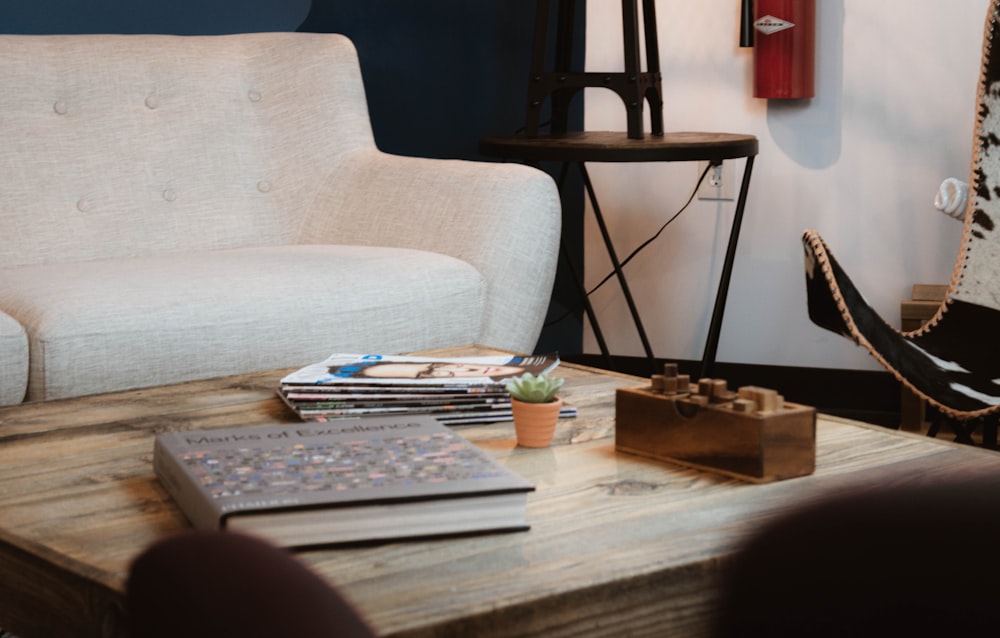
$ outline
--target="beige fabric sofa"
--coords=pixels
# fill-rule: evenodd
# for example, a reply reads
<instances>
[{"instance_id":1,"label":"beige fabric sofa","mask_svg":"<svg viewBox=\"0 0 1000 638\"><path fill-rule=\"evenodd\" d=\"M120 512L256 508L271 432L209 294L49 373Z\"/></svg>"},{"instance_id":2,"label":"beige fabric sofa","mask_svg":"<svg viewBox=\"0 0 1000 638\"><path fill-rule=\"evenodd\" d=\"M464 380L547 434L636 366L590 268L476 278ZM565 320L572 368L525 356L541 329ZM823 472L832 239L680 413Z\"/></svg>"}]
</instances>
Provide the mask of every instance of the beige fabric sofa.
<instances>
[{"instance_id":1,"label":"beige fabric sofa","mask_svg":"<svg viewBox=\"0 0 1000 638\"><path fill-rule=\"evenodd\" d=\"M195 37L159 36L0 36L0 263L0 403L52 399L314 362L335 351L401 352L470 342L526 352L535 346L551 291L558 249L560 209L556 187L545 173L520 165L412 158L385 154L375 147L357 57L350 40L338 35L288 33Z\"/></svg>"}]
</instances>

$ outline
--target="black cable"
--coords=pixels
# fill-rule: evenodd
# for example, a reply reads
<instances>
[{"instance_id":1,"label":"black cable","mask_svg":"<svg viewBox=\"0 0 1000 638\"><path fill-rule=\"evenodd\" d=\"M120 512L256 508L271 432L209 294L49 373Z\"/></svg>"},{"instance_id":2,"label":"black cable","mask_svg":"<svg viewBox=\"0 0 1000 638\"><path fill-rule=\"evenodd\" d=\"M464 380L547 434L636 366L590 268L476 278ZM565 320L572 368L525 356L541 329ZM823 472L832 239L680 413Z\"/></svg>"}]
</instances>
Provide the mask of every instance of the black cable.
<instances>
[{"instance_id":1,"label":"black cable","mask_svg":"<svg viewBox=\"0 0 1000 638\"><path fill-rule=\"evenodd\" d=\"M699 177L693 190L683 206L666 221L656 233L646 240L631 252L624 260L620 262L620 267L623 268L644 249L658 238L670 224L678 218L691 204L709 171L714 167L711 161L705 168ZM602 279L602 280L586 293L588 297L594 293L615 275L614 269ZM553 325L561 321L578 310L578 308L573 310L568 310L557 318L547 322L543 325L546 327Z\"/></svg>"}]
</instances>

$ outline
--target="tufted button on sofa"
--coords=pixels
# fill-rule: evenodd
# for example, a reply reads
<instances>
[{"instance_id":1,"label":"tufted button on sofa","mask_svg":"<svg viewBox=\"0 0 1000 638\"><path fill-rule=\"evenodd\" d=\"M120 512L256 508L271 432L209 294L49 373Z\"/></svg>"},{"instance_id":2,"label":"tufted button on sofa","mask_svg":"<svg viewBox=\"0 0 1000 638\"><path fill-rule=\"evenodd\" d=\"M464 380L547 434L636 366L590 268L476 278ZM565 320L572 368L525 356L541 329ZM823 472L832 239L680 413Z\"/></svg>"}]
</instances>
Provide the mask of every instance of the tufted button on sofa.
<instances>
[{"instance_id":1,"label":"tufted button on sofa","mask_svg":"<svg viewBox=\"0 0 1000 638\"><path fill-rule=\"evenodd\" d=\"M381 152L374 143L356 51L347 37L331 34L276 33L221 36L0 36L0 123L5 139L0 148L0 376L0 404L60 398L308 363L338 350L396 353L472 342L523 352L534 348L548 304L558 251L560 204L555 186L546 174L526 166L394 156Z\"/></svg>"}]
</instances>

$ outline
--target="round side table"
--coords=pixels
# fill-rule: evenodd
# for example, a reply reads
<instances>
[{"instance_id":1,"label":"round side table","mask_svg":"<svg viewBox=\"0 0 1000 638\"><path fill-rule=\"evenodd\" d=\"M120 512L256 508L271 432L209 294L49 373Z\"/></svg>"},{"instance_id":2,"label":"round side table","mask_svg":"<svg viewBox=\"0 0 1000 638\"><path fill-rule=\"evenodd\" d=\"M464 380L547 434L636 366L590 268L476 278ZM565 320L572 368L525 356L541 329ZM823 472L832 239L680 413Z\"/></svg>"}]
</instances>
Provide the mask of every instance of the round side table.
<instances>
[{"instance_id":1,"label":"round side table","mask_svg":"<svg viewBox=\"0 0 1000 638\"><path fill-rule=\"evenodd\" d=\"M712 376L726 301L754 159L760 149L756 136L742 134L703 132L667 132L662 135L646 135L640 139L630 138L626 132L585 131L531 136L522 135L485 137L480 140L479 149L483 155L523 161L530 164L546 161L561 162L563 166L559 184L562 191L569 165L576 165L579 169L609 256L651 366L655 366L655 359L608 231L586 168L586 162L673 162L706 161L715 165L725 160L745 158L745 166L702 360L700 378ZM574 272L574 276L587 315L605 359L610 355L580 275ZM567 249L563 241L563 253Z\"/></svg>"}]
</instances>

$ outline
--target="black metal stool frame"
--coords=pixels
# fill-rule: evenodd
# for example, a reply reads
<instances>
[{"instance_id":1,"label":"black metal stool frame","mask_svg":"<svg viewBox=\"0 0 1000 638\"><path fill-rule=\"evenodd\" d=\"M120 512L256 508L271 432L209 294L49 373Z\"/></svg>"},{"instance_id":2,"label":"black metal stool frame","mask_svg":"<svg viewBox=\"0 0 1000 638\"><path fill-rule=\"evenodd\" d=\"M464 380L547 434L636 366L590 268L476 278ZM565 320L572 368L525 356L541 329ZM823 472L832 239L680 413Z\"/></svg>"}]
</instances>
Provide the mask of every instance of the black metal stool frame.
<instances>
[{"instance_id":1,"label":"black metal stool frame","mask_svg":"<svg viewBox=\"0 0 1000 638\"><path fill-rule=\"evenodd\" d=\"M577 92L586 87L601 87L613 90L621 97L626 106L628 138L641 140L644 136L643 112L645 103L649 102L652 135L664 134L662 87L656 21L655 0L642 0L643 14L643 27L646 51L646 72L641 71L640 64L638 0L622 0L623 26L624 72L586 72L572 70L572 50L575 33L574 22L577 5L575 0L558 0L558 18L554 70L546 71L551 0L537 0L532 59L528 89L528 100L525 133L527 137L536 137L539 131L541 111L546 98L552 97L552 114L551 133L566 133L570 101Z\"/></svg>"}]
</instances>

